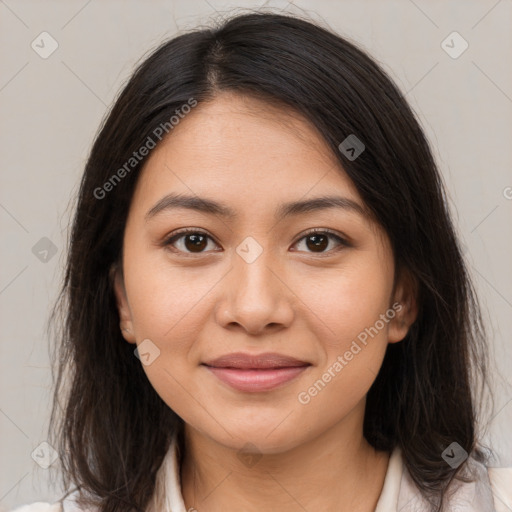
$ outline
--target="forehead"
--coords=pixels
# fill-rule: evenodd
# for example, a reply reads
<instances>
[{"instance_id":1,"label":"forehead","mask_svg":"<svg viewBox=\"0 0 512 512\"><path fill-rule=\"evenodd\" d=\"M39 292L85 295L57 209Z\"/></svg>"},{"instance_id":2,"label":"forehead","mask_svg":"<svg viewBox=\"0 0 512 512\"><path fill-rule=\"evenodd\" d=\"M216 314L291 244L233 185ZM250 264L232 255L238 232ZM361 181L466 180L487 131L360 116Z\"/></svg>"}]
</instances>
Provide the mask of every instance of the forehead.
<instances>
[{"instance_id":1,"label":"forehead","mask_svg":"<svg viewBox=\"0 0 512 512\"><path fill-rule=\"evenodd\" d=\"M211 101L200 104L182 118L165 139L153 151L144 166L133 201L154 202L170 191L218 198L241 209L249 209L254 213L257 206L269 205L293 200L310 195L315 196L331 194L337 192L362 204L356 188L346 174L339 161L318 131L308 120L291 110L251 97L228 93L223 93Z\"/></svg>"}]
</instances>

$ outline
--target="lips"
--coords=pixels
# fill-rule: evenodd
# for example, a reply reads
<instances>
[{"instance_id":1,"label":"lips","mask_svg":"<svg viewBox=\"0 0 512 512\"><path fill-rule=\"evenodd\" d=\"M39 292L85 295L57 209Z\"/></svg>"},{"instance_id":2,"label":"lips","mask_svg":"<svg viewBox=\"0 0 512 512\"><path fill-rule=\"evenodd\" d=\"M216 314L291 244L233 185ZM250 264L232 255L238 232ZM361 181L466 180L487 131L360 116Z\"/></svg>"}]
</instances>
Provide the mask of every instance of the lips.
<instances>
[{"instance_id":1,"label":"lips","mask_svg":"<svg viewBox=\"0 0 512 512\"><path fill-rule=\"evenodd\" d=\"M293 367L308 366L310 363L291 357L275 353L265 353L257 355L253 355L244 353L231 353L206 362L204 364L211 367L222 368L251 369L264 369L287 368Z\"/></svg>"},{"instance_id":2,"label":"lips","mask_svg":"<svg viewBox=\"0 0 512 512\"><path fill-rule=\"evenodd\" d=\"M239 391L248 392L260 392L269 391L281 386L295 378L308 368L312 364L291 357L273 353L268 353L257 355L253 355L241 353L232 353L209 361L203 364L213 375L226 384Z\"/></svg>"}]
</instances>

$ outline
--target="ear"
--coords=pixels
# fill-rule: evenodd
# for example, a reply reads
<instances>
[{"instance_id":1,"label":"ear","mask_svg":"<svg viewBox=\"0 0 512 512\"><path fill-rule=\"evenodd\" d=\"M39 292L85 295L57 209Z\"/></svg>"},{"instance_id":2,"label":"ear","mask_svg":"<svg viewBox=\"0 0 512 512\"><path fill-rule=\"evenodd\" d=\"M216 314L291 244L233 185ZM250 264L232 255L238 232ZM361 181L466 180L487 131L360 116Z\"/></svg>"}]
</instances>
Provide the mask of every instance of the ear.
<instances>
[{"instance_id":1,"label":"ear","mask_svg":"<svg viewBox=\"0 0 512 512\"><path fill-rule=\"evenodd\" d=\"M134 332L131 312L127 298L122 271L116 263L110 268L110 279L113 287L120 319L120 329L125 340L130 343L136 343L136 340Z\"/></svg>"},{"instance_id":2,"label":"ear","mask_svg":"<svg viewBox=\"0 0 512 512\"><path fill-rule=\"evenodd\" d=\"M408 270L402 270L398 278L395 286L391 304L391 308L395 311L395 317L390 321L388 331L388 343L395 343L400 341L405 338L411 326L416 320L418 312L418 290L417 281Z\"/></svg>"}]
</instances>

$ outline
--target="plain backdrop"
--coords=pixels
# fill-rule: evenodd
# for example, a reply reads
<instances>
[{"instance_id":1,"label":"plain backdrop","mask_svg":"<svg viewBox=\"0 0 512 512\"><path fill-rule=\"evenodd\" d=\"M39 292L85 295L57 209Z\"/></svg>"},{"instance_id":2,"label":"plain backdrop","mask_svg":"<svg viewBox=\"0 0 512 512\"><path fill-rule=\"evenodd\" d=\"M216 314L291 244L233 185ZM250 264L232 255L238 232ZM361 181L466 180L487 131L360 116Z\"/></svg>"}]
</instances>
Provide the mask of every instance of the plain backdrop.
<instances>
[{"instance_id":1,"label":"plain backdrop","mask_svg":"<svg viewBox=\"0 0 512 512\"><path fill-rule=\"evenodd\" d=\"M451 208L484 309L495 365L495 406L486 438L499 455L494 466L512 466L512 346L510 336L512 329L512 171L512 2L508 0L401 0L313 1L227 2L212 0L154 1L84 0L52 1L0 0L0 35L1 59L0 92L1 173L0 204L0 317L1 327L0 388L0 510L7 510L19 504L58 498L48 482L48 471L36 463L34 453L52 454L45 442L51 392L51 376L45 325L62 276L70 211L68 205L75 194L84 163L102 117L138 61L165 38L243 9L267 7L308 15L367 49L394 78L414 109L431 143L449 193Z\"/></svg>"}]
</instances>

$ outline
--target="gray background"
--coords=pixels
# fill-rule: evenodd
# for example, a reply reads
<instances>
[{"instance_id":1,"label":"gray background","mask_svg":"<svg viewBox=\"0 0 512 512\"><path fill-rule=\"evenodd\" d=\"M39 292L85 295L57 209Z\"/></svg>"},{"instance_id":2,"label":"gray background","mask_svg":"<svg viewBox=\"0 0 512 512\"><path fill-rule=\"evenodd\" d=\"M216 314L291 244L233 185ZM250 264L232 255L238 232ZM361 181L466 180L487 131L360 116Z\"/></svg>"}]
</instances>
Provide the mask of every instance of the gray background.
<instances>
[{"instance_id":1,"label":"gray background","mask_svg":"<svg viewBox=\"0 0 512 512\"><path fill-rule=\"evenodd\" d=\"M258 8L264 5L293 12L306 13L369 50L398 83L418 115L431 142L449 192L450 204L483 305L495 361L495 408L486 438L499 453L494 466L512 466L512 379L510 375L512 311L511 223L512 203L511 143L512 139L512 2L508 0L452 1L400 0L316 1L224 2L212 0L160 1L50 1L0 0L0 29L1 65L0 91L1 169L0 208L1 243L0 290L1 354L0 361L0 510L37 500L53 500L58 496L48 483L48 472L31 459L31 454L46 438L51 381L45 324L60 281L65 252L70 200L75 194L87 153L104 113L139 59L165 38L230 12L231 8ZM46 60L30 46L34 40L39 52L51 50L51 40L39 34L46 30L59 46ZM453 58L464 46L451 32L456 31L470 44L465 53ZM45 446L36 450L43 459L51 453Z\"/></svg>"}]
</instances>

